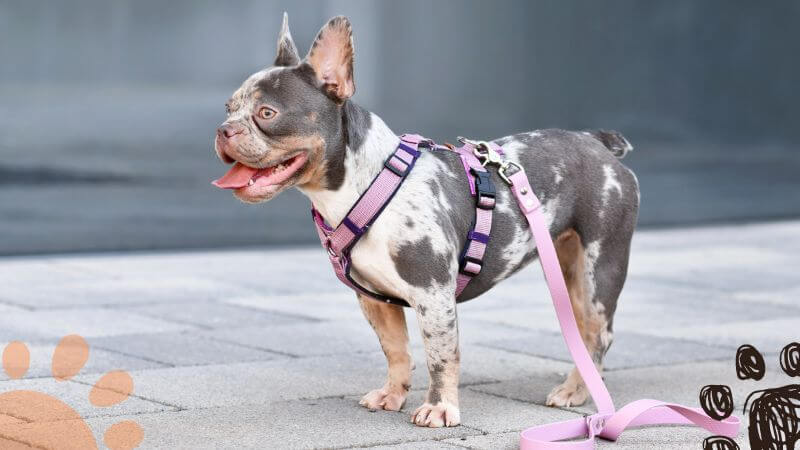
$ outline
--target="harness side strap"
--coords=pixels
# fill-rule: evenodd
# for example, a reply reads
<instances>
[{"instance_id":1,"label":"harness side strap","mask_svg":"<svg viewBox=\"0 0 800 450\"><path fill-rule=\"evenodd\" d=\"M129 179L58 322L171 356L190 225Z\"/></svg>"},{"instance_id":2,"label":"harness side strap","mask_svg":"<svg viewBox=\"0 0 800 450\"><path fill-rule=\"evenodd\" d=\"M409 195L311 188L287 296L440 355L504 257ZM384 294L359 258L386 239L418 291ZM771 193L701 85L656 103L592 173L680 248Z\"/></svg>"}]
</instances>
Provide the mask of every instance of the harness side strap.
<instances>
[{"instance_id":1,"label":"harness side strap","mask_svg":"<svg viewBox=\"0 0 800 450\"><path fill-rule=\"evenodd\" d=\"M471 193L476 201L475 218L461 252L459 263L459 272L457 276L455 297L459 297L471 280L481 272L486 249L490 239L496 191L490 174L480 162L473 152L473 147L467 145L454 150L459 155L464 167Z\"/></svg>"}]
</instances>

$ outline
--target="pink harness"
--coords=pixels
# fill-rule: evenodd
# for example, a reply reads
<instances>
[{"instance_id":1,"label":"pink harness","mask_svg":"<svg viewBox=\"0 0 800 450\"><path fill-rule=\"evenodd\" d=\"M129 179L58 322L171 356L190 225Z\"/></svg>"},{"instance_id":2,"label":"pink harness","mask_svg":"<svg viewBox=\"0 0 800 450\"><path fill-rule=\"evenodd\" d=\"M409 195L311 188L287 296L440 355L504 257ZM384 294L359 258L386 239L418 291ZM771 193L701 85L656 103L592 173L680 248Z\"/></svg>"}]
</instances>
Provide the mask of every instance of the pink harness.
<instances>
[{"instance_id":1,"label":"pink harness","mask_svg":"<svg viewBox=\"0 0 800 450\"><path fill-rule=\"evenodd\" d=\"M500 177L508 184L528 222L536 244L540 261L567 347L579 371L598 410L594 415L528 428L521 433L520 449L593 449L595 435L614 442L627 427L660 424L691 424L700 426L714 434L734 438L738 433L740 422L735 415L719 422L708 416L700 409L649 399L634 401L617 410L605 385L582 340L574 315L567 289L552 240L538 200L522 167L504 159L502 149L494 143L473 141L462 139L463 146L454 150L461 156L470 184L472 194L476 197L476 219L462 254L461 268L457 282L456 298L472 278L479 273L491 229L491 212L494 206L494 190L485 166L497 164ZM359 292L382 301L408 306L405 301L370 292L350 278L350 250L386 206L411 170L420 154L419 148L446 149L418 135L403 135L396 151L387 159L384 168L336 229L329 226L312 205L312 213L322 245L326 248L338 278L347 285ZM562 442L562 441L587 436L584 440Z\"/></svg>"}]
</instances>

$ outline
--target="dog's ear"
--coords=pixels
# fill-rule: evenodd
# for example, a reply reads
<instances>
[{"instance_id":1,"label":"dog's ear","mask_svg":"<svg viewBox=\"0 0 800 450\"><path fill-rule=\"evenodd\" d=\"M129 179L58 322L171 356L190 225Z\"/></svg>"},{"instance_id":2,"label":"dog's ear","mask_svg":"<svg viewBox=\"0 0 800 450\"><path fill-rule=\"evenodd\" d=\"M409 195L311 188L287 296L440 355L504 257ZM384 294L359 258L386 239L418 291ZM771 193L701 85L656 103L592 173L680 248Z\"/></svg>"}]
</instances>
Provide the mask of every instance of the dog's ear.
<instances>
[{"instance_id":1,"label":"dog's ear","mask_svg":"<svg viewBox=\"0 0 800 450\"><path fill-rule=\"evenodd\" d=\"M293 66L299 64L300 60L297 49L290 33L288 23L288 14L284 11L282 25L277 44L277 55L273 66Z\"/></svg>"},{"instance_id":2,"label":"dog's ear","mask_svg":"<svg viewBox=\"0 0 800 450\"><path fill-rule=\"evenodd\" d=\"M348 19L343 16L338 16L331 19L319 32L306 58L307 62L313 69L318 80L322 83L324 88L329 95L342 102L353 95L355 91L353 76L353 66L354 54L351 25Z\"/></svg>"}]
</instances>

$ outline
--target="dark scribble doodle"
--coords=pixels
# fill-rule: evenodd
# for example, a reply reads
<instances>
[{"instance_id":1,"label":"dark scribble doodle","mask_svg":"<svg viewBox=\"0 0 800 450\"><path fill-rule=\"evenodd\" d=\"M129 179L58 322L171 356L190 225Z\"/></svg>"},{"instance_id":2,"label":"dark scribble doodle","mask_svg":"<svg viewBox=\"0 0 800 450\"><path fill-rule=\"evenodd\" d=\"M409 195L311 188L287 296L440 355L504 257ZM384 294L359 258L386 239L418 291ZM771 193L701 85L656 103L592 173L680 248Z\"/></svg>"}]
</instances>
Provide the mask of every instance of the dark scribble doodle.
<instances>
[{"instance_id":1,"label":"dark scribble doodle","mask_svg":"<svg viewBox=\"0 0 800 450\"><path fill-rule=\"evenodd\" d=\"M708 416L716 420L723 420L729 417L733 411L733 398L732 393L729 387L724 385L707 385L702 388L700 392L699 398L701 406Z\"/></svg>"},{"instance_id":2,"label":"dark scribble doodle","mask_svg":"<svg viewBox=\"0 0 800 450\"><path fill-rule=\"evenodd\" d=\"M765 373L765 363L762 355L754 346L745 344L739 347L736 354L736 369L737 377L741 380L753 379L757 381L762 379Z\"/></svg>"},{"instance_id":3,"label":"dark scribble doodle","mask_svg":"<svg viewBox=\"0 0 800 450\"><path fill-rule=\"evenodd\" d=\"M743 414L747 413L749 403L749 418L748 435L750 445L753 450L794 450L800 442L800 384L790 384L783 386L753 391L744 402ZM700 402L703 409L709 416L717 420L721 420L730 416L733 405L733 399L729 387L722 385L707 385L700 390ZM765 364L762 354L752 345L742 345L736 352L736 373L739 380L761 380L765 373ZM793 342L783 347L779 357L780 366L784 373L791 377L800 376L800 343ZM738 450L738 445L732 440L723 436L711 436L703 441L703 450Z\"/></svg>"},{"instance_id":4,"label":"dark scribble doodle","mask_svg":"<svg viewBox=\"0 0 800 450\"><path fill-rule=\"evenodd\" d=\"M740 448L736 442L729 438L724 436L710 436L703 441L703 450L739 450Z\"/></svg>"},{"instance_id":5,"label":"dark scribble doodle","mask_svg":"<svg viewBox=\"0 0 800 450\"><path fill-rule=\"evenodd\" d=\"M745 403L745 410L750 399L755 394L759 394L751 404L749 416L750 424L748 430L750 444L753 450L793 450L800 439L800 384L796 384L752 392Z\"/></svg>"},{"instance_id":6,"label":"dark scribble doodle","mask_svg":"<svg viewBox=\"0 0 800 450\"><path fill-rule=\"evenodd\" d=\"M790 377L800 377L800 343L792 342L783 348L780 354L780 364L783 371Z\"/></svg>"}]
</instances>

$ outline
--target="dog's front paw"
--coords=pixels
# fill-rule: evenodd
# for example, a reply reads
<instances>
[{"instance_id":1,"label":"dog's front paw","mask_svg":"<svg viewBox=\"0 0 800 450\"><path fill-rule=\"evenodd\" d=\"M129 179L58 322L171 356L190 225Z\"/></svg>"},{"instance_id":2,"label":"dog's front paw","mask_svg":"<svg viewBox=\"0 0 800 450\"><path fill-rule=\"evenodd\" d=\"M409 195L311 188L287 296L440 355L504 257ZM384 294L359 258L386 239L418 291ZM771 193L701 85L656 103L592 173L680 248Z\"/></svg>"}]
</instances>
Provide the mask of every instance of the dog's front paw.
<instances>
[{"instance_id":1,"label":"dog's front paw","mask_svg":"<svg viewBox=\"0 0 800 450\"><path fill-rule=\"evenodd\" d=\"M575 383L568 379L562 384L555 387L548 395L546 401L547 406L563 407L578 406L582 405L588 399L588 391L583 383Z\"/></svg>"},{"instance_id":2,"label":"dog's front paw","mask_svg":"<svg viewBox=\"0 0 800 450\"><path fill-rule=\"evenodd\" d=\"M436 428L445 426L449 427L458 426L460 423L460 412L458 407L452 404L445 402L440 402L433 404L426 402L415 410L411 418L412 422L419 426Z\"/></svg>"},{"instance_id":3,"label":"dog's front paw","mask_svg":"<svg viewBox=\"0 0 800 450\"><path fill-rule=\"evenodd\" d=\"M405 402L406 396L407 395L406 391L400 392L394 392L390 389L384 388L374 390L363 396L359 403L360 405L372 410L380 410L399 411Z\"/></svg>"}]
</instances>

